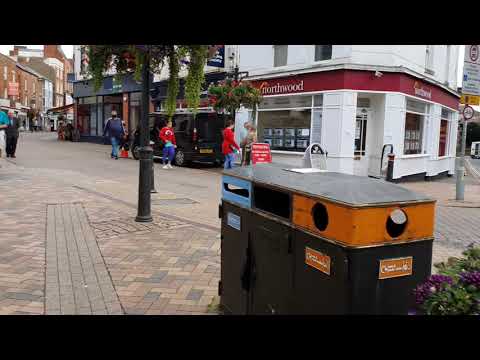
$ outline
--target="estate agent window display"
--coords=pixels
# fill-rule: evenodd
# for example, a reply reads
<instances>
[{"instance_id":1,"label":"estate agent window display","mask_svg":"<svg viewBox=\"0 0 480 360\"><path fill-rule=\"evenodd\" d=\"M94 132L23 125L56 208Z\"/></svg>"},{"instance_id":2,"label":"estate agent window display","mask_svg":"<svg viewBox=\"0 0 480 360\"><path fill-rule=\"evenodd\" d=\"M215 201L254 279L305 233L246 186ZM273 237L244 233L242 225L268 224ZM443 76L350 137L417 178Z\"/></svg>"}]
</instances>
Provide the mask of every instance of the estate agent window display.
<instances>
[{"instance_id":1,"label":"estate agent window display","mask_svg":"<svg viewBox=\"0 0 480 360\"><path fill-rule=\"evenodd\" d=\"M409 155L422 154L424 145L423 142L424 128L426 123L426 119L428 115L429 105L421 102L411 100L407 99L407 107L405 121L404 144L404 154Z\"/></svg>"},{"instance_id":2,"label":"estate agent window display","mask_svg":"<svg viewBox=\"0 0 480 360\"><path fill-rule=\"evenodd\" d=\"M312 135L312 129L316 130L315 139L320 138L321 120L321 105L322 107L321 95L317 95L313 97L310 95L291 95L293 96L266 97L259 107L257 122L257 126L258 142L269 143L271 150L303 153L311 143Z\"/></svg>"}]
</instances>

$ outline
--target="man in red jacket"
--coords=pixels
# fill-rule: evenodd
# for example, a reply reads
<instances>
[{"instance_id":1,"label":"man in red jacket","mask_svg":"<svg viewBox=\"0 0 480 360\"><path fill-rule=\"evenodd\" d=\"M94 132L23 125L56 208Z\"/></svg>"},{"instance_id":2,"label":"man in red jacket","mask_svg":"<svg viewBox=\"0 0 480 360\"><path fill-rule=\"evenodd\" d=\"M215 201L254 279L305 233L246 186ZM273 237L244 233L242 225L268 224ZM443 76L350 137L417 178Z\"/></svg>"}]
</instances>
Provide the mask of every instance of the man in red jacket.
<instances>
[{"instance_id":1,"label":"man in red jacket","mask_svg":"<svg viewBox=\"0 0 480 360\"><path fill-rule=\"evenodd\" d=\"M161 129L159 136L162 141L164 145L163 150L163 165L164 163L163 169L171 169L172 167L171 163L175 155L176 141L174 133L172 126L172 122L173 121L169 120L166 126ZM168 164L166 162L168 156Z\"/></svg>"},{"instance_id":2,"label":"man in red jacket","mask_svg":"<svg viewBox=\"0 0 480 360\"><path fill-rule=\"evenodd\" d=\"M234 139L234 134L233 132L234 124L233 120L227 120L227 126L223 132L223 138L224 138L222 146L222 151L225 156L224 169L230 169L233 167L234 159L234 154L239 152L240 148L237 144Z\"/></svg>"}]
</instances>

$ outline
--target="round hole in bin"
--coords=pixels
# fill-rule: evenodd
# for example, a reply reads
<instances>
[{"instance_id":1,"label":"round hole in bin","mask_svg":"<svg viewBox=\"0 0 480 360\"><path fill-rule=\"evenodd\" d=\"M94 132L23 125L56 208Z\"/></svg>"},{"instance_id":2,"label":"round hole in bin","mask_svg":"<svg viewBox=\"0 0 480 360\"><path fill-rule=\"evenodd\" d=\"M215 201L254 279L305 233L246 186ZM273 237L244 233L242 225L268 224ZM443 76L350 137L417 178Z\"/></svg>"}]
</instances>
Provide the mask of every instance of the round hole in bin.
<instances>
[{"instance_id":1,"label":"round hole in bin","mask_svg":"<svg viewBox=\"0 0 480 360\"><path fill-rule=\"evenodd\" d=\"M326 208L323 204L319 203L316 203L312 209L312 214L315 225L316 226L318 230L323 231L327 228L328 224L328 213Z\"/></svg>"},{"instance_id":2,"label":"round hole in bin","mask_svg":"<svg viewBox=\"0 0 480 360\"><path fill-rule=\"evenodd\" d=\"M405 231L407 224L407 217L404 211L397 209L391 212L387 220L386 227L388 234L393 238L399 237Z\"/></svg>"}]
</instances>

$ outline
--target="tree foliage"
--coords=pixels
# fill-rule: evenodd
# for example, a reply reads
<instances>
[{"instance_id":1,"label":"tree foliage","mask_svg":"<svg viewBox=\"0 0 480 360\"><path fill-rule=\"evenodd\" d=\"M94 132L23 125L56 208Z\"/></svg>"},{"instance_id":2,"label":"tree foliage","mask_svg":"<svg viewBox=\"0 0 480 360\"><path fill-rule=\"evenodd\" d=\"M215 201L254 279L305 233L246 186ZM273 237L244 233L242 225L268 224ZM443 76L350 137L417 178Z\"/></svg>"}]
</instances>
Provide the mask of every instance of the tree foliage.
<instances>
[{"instance_id":1,"label":"tree foliage","mask_svg":"<svg viewBox=\"0 0 480 360\"><path fill-rule=\"evenodd\" d=\"M175 111L178 92L180 71L185 67L187 71L185 89L187 106L195 112L200 102L200 94L204 79L204 69L209 53L207 45L88 45L88 53L89 63L87 72L92 78L96 91L100 88L107 71L114 69L117 77L121 77L129 73L133 73L137 81L141 81L141 71L144 64L149 60L151 73L159 74L167 63L168 65L169 77L166 104L167 115L172 116Z\"/></svg>"}]
</instances>

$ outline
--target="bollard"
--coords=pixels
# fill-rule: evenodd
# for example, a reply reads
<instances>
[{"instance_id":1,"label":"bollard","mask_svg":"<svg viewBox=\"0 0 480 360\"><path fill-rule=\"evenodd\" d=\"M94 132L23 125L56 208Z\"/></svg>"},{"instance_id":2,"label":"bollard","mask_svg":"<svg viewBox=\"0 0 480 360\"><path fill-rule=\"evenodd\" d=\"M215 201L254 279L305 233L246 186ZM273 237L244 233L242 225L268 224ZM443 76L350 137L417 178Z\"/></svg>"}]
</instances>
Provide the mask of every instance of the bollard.
<instances>
[{"instance_id":1,"label":"bollard","mask_svg":"<svg viewBox=\"0 0 480 360\"><path fill-rule=\"evenodd\" d=\"M155 188L154 171L154 162L152 159L151 179L151 191L149 192L153 193L157 193L157 192Z\"/></svg>"},{"instance_id":2,"label":"bollard","mask_svg":"<svg viewBox=\"0 0 480 360\"><path fill-rule=\"evenodd\" d=\"M388 157L388 164L387 168L386 181L392 182L393 180L393 172L395 155L392 153L391 153L387 155Z\"/></svg>"}]
</instances>

